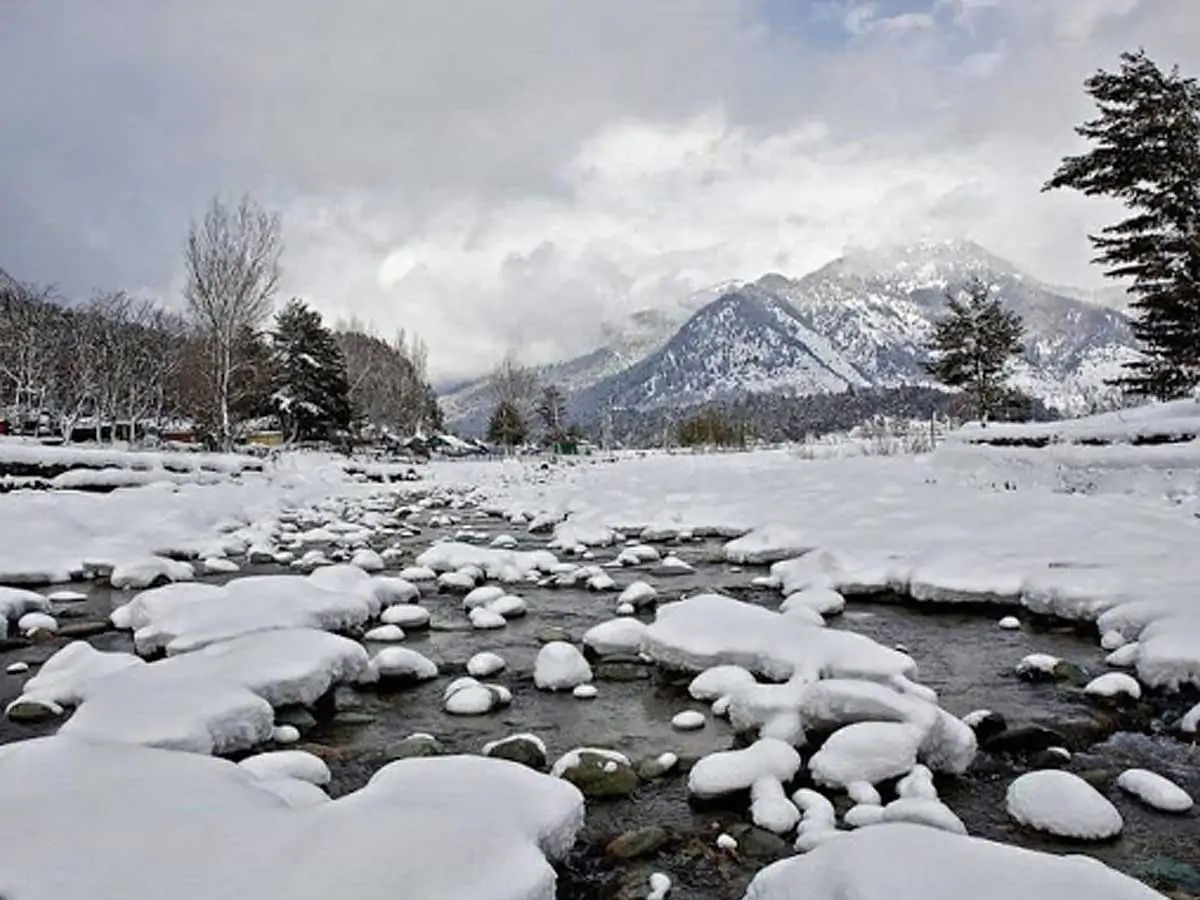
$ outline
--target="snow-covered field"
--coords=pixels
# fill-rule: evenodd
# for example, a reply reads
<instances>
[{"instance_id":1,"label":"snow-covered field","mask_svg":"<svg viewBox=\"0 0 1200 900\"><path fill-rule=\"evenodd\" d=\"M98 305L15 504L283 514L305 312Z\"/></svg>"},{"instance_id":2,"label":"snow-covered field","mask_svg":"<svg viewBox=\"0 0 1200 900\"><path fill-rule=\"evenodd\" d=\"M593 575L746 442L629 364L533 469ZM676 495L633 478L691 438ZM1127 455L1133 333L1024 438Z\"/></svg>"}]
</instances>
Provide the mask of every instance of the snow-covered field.
<instances>
[{"instance_id":1,"label":"snow-covered field","mask_svg":"<svg viewBox=\"0 0 1200 900\"><path fill-rule=\"evenodd\" d=\"M1079 695L1115 714L1179 708L1175 692L1200 688L1200 535L1191 444L1141 445L1147 413L1128 442L1102 421L1062 430L1107 437L1087 466L1109 475L1064 491L1058 438L1041 447L988 447L962 434L933 456L802 460L784 450L722 455L624 455L616 459L433 463L413 485L367 484L333 456L283 455L253 472L229 460L221 478L174 480L94 494L63 489L0 494L0 619L9 635L7 713L0 767L0 896L16 898L345 897L549 898L561 895L564 861L603 799L664 791L684 802L723 804L782 848L765 857L744 855L728 832L704 838L704 865L650 873L641 896L729 896L702 882L706 864L760 868L745 897L780 898L1010 896L1148 898L1159 894L1096 861L1013 848L975 838L945 787L966 778L1006 725L984 709L958 718L922 679L922 658L830 622L865 596L995 611L1007 630L1036 615L1089 622L1114 672L1090 681ZM1164 817L1162 829L1195 827L1190 795L1147 763L1098 784L1057 768L1073 754L1052 747L1007 784L1006 813L1014 824L1058 838L1120 840L1127 823L1111 797ZM341 764L338 746L294 742L351 694L398 697L392 715L416 714L403 698L428 682L445 722L497 718L489 740L467 755L393 759L355 790L332 791L330 768ZM553 767L540 736L506 732L498 719L536 729L539 714L575 717L616 692L612 671L687 672L687 688L657 734L676 746L636 761L620 745L560 747ZM109 622L74 640L71 609L86 601L90 580L114 591ZM704 581L713 567L775 603L729 597ZM1020 661L1024 678L1057 679L1062 661L1043 652ZM431 628L471 654L450 659L436 640L396 647ZM1200 418L1190 406L1156 417L1179 433ZM1178 462L1170 479L1143 477L1169 448ZM1186 740L1200 719L1200 708L1164 724ZM524 629L536 649L522 655L496 636ZM636 678L621 688L631 703L657 689ZM437 737L411 733L402 743L431 753ZM1040 478L1009 478L1013 452ZM556 623L534 639L527 621ZM49 736L19 741L21 726ZM707 748L684 763L685 746ZM251 753L240 765L218 757Z\"/></svg>"}]
</instances>

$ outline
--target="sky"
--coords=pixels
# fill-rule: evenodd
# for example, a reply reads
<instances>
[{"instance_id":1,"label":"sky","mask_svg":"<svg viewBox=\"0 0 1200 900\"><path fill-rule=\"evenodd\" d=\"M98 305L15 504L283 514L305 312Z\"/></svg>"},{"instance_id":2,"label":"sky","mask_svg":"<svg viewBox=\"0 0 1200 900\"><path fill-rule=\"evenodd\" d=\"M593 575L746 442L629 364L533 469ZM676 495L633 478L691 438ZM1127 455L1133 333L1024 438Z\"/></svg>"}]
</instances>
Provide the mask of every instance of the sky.
<instances>
[{"instance_id":1,"label":"sky","mask_svg":"<svg viewBox=\"0 0 1200 900\"><path fill-rule=\"evenodd\" d=\"M0 0L0 267L19 279L54 284L69 298L118 287L180 305L183 243L188 226L215 194L232 200L247 192L283 217L284 248L281 300L300 295L331 319L357 316L387 335L402 327L426 339L432 377L443 382L483 373L510 349L530 364L565 358L597 346L604 328L638 309L670 304L711 284L776 272L799 277L850 247L967 237L1052 283L1100 286L1085 235L1119 214L1108 202L1039 189L1062 155L1082 149L1071 129L1092 112L1081 81L1098 67L1114 68L1121 51L1142 46L1161 63L1200 75L1200 0L341 0Z\"/></svg>"}]
</instances>

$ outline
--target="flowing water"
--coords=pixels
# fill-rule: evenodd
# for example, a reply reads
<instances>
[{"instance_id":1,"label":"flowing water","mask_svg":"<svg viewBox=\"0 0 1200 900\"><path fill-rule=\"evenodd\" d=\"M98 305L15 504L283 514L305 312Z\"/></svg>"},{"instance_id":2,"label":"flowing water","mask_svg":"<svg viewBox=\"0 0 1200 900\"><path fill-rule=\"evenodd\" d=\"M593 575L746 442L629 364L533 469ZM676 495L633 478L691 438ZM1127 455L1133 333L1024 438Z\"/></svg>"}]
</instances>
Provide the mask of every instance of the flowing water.
<instances>
[{"instance_id":1,"label":"flowing water","mask_svg":"<svg viewBox=\"0 0 1200 900\"><path fill-rule=\"evenodd\" d=\"M1074 755L1067 768L1096 779L1126 819L1122 836L1111 842L1076 844L1034 834L1015 825L1004 812L1004 790L1016 775L1035 767L1030 761L981 753L971 771L961 778L938 778L939 794L975 835L1055 852L1088 853L1179 896L1200 896L1200 819L1195 811L1179 817L1157 813L1118 792L1111 783L1124 767L1154 768L1200 798L1200 749L1161 733L1164 721L1184 708L1185 698L1154 698L1133 710L1101 710L1075 685L1025 683L1011 674L1016 661L1030 652L1049 652L1096 674L1106 669L1094 636L1049 623L1006 632L997 627L998 610L926 608L898 603L853 602L829 626L857 631L908 651L919 664L921 681L937 690L943 707L958 715L984 707L1003 714L1011 726L1038 724L1059 730ZM467 624L459 595L429 593L421 599L434 618L429 631L412 631L403 644L437 661L442 674L436 681L399 690L337 691L337 715L324 715L301 744L326 758L333 772L332 795L358 789L376 769L395 756L397 744L414 732L430 732L449 753L477 753L484 742L519 732L533 732L545 741L550 759L579 745L616 748L634 760L672 750L686 764L705 753L732 747L737 739L724 721L709 717L703 730L682 733L671 728L670 717L684 709L707 709L686 695L687 680L635 662L596 667L599 695L590 701L536 690L531 680L534 660L547 629L562 629L576 642L587 628L614 615L615 593L530 587L517 590L528 602L529 614L496 631L474 631ZM630 799L589 802L587 823L573 852L560 868L560 897L643 897L650 872L666 871L674 881L673 898L739 898L752 873L770 861L790 855L790 845L749 825L744 801L698 809L687 803L684 776L676 774L641 785ZM721 563L718 542L690 542L670 549L697 567L692 575L658 577L641 567L615 572L622 586L639 577L654 583L663 601L711 588L775 609L780 595L750 586L759 570ZM485 649L504 657L508 669L486 680L505 685L513 692L512 706L482 717L454 717L442 712L442 692L449 678L464 674L467 659ZM647 825L663 825L671 835L655 856L631 861L612 860L603 849L615 835ZM113 607L129 597L96 584L82 585L89 599L55 609L63 626L103 622ZM0 669L19 659L37 665L68 640L58 636L42 644L10 639L0 651ZM52 732L56 724L24 725L0 718L0 743ZM133 649L128 634L107 630L86 638L100 649ZM0 675L0 703L16 697L27 675ZM454 527L429 530L404 542L414 555ZM508 529L483 517L465 523L486 539ZM717 851L713 838L724 830L740 840L737 854ZM545 546L544 539L512 528L523 549ZM232 576L286 570L258 565ZM596 551L597 563L616 555L612 548Z\"/></svg>"}]
</instances>

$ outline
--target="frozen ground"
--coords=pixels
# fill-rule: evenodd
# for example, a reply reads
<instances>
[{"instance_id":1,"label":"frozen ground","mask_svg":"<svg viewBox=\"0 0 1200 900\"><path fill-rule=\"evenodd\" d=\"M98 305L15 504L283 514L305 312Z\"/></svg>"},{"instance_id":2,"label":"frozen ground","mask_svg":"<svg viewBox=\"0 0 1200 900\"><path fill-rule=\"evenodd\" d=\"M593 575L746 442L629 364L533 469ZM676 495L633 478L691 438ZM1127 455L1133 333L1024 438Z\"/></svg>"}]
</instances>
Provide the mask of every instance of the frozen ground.
<instances>
[{"instance_id":1,"label":"frozen ground","mask_svg":"<svg viewBox=\"0 0 1200 900\"><path fill-rule=\"evenodd\" d=\"M31 586L66 579L72 584L0 593L10 636L0 648L0 697L10 710L0 729L0 853L0 897L50 897L259 896L640 897L671 883L669 898L714 898L749 897L885 895L894 872L916 896L955 897L1003 869L1031 895L1159 896L1097 860L1185 896L1200 892L1197 814L1178 795L1198 791L1196 753L1177 729L1200 681L1195 501L1159 480L1113 476L1092 494L995 483L969 457L1013 450L958 442L939 457L802 461L781 452L594 460L435 464L412 486L366 485L332 457L284 457L259 472L97 493L16 491L0 497L0 581ZM1121 833L1096 844L1063 842L1112 832L1057 819L1061 784L1098 792L1120 812ZM1114 653L1139 690L1086 691ZM1050 661L1026 683L1015 676L1017 662L1035 653ZM235 766L216 757L288 749ZM1080 780L1023 776L1063 766ZM89 848L76 860L58 853L63 845ZM468 672L480 682L446 690Z\"/></svg>"}]
</instances>

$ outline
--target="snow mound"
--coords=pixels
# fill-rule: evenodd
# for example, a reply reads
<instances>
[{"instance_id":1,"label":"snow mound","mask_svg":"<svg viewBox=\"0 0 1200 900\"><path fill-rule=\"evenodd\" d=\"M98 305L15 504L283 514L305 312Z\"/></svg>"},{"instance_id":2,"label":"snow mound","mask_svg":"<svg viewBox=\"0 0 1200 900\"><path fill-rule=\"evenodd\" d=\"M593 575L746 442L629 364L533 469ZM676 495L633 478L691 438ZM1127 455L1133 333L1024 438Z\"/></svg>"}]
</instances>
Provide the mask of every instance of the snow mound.
<instances>
[{"instance_id":1,"label":"snow mound","mask_svg":"<svg viewBox=\"0 0 1200 900\"><path fill-rule=\"evenodd\" d=\"M553 900L556 876L548 861L565 853L583 822L583 798L574 787L506 761L464 756L398 761L378 771L364 788L339 799L296 808L272 789L284 780L261 780L235 763L183 753L84 742L58 737L11 744L0 755L0 820L7 839L0 845L0 871L4 871L6 891L28 900L98 897L151 897L168 893L177 900L209 900L214 897L284 897L300 900L347 896L345 860L354 859L352 895L358 900L388 900L398 896L459 898L463 900ZM79 866L55 865L64 841L85 849ZM469 849L472 865L463 866L463 853Z\"/></svg>"},{"instance_id":2,"label":"snow mound","mask_svg":"<svg viewBox=\"0 0 1200 900\"><path fill-rule=\"evenodd\" d=\"M291 628L312 628L326 630L349 630L360 626L379 614L383 602L376 592L387 594L388 584L378 585L358 567L332 566L319 569L307 576L287 575L250 576L229 581L225 586L196 583L173 584L138 593L130 602L114 610L111 618L115 627L133 630L138 653L149 654L163 649L169 654L184 653L209 644L254 632Z\"/></svg>"},{"instance_id":3,"label":"snow mound","mask_svg":"<svg viewBox=\"0 0 1200 900\"><path fill-rule=\"evenodd\" d=\"M1115 836L1123 827L1122 818L1114 806L1088 783L1077 776L1061 770L1042 770L1028 773L1017 778L1007 789L1006 805L1010 816L1023 825L1058 836L1079 839L1101 840Z\"/></svg>"},{"instance_id":4,"label":"snow mound","mask_svg":"<svg viewBox=\"0 0 1200 900\"><path fill-rule=\"evenodd\" d=\"M710 798L750 788L757 779L768 777L784 782L791 779L800 768L802 758L789 743L766 737L743 749L716 752L702 758L693 767L688 776L688 790L691 795L700 798Z\"/></svg>"},{"instance_id":5,"label":"snow mound","mask_svg":"<svg viewBox=\"0 0 1200 900\"><path fill-rule=\"evenodd\" d=\"M774 863L757 874L748 887L744 900L891 900L1010 900L1014 897L1045 898L1087 897L1091 900L1164 900L1161 894L1089 857L1052 855L909 824L882 824L849 832L801 856ZM864 859L881 862L864 866Z\"/></svg>"},{"instance_id":6,"label":"snow mound","mask_svg":"<svg viewBox=\"0 0 1200 900\"><path fill-rule=\"evenodd\" d=\"M855 633L813 627L795 618L717 594L704 594L660 606L654 622L647 628L642 650L661 664L673 668L697 671L723 664L739 665L768 679L784 680L796 673L811 681L821 677L860 677L884 680L894 675L913 675L916 667L911 658Z\"/></svg>"},{"instance_id":7,"label":"snow mound","mask_svg":"<svg viewBox=\"0 0 1200 900\"><path fill-rule=\"evenodd\" d=\"M253 755L242 760L237 764L259 778L277 778L282 777L298 779L319 786L328 784L332 777L329 768L323 760L311 753L299 750L284 750Z\"/></svg>"}]
</instances>

